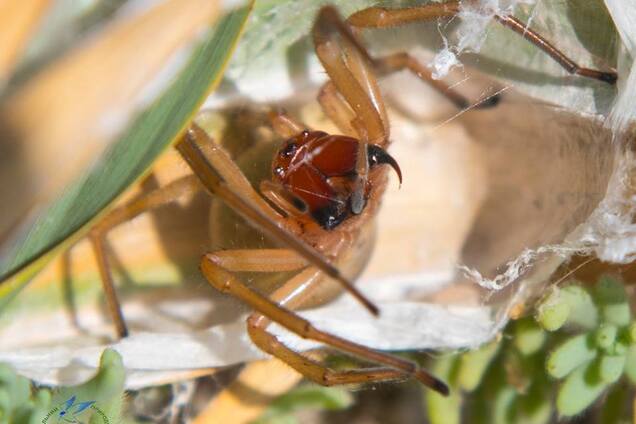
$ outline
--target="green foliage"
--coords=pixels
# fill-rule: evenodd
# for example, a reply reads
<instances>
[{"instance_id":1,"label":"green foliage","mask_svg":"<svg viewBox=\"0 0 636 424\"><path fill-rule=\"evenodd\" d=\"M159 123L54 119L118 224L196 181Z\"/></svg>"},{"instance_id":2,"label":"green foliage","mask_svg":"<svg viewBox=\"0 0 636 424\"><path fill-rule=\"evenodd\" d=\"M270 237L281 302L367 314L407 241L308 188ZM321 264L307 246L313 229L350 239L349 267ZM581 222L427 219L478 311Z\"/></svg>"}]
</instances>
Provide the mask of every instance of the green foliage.
<instances>
[{"instance_id":1,"label":"green foliage","mask_svg":"<svg viewBox=\"0 0 636 424\"><path fill-rule=\"evenodd\" d=\"M30 384L27 378L17 375L8 365L0 364L0 423L18 422L33 423L40 421L37 417L46 415L46 413L51 401L51 393L45 390L41 390L37 396L32 396Z\"/></svg>"},{"instance_id":2,"label":"green foliage","mask_svg":"<svg viewBox=\"0 0 636 424\"><path fill-rule=\"evenodd\" d=\"M594 337L590 334L582 334L570 338L549 354L546 364L546 369L549 375L558 379L566 377L571 372L579 366L588 362L596 356L596 349L594 345Z\"/></svg>"},{"instance_id":3,"label":"green foliage","mask_svg":"<svg viewBox=\"0 0 636 424\"><path fill-rule=\"evenodd\" d=\"M468 392L472 391L477 387L488 367L499 351L500 344L496 342L492 342L482 348L465 354L461 356L458 372L458 383L462 390Z\"/></svg>"},{"instance_id":4,"label":"green foliage","mask_svg":"<svg viewBox=\"0 0 636 424\"><path fill-rule=\"evenodd\" d=\"M444 377L452 388L451 398L443 402L438 394L426 390L427 412L432 423L457 423L470 417L470 422L499 423L547 423L559 416L568 417L582 413L604 393L609 392L606 402L599 406L599 416L607 418L602 422L619 422L625 415L624 403L627 399L624 381L636 385L636 323L632 317L628 298L623 284L614 278L604 277L590 290L576 284L553 290L537 305L535 317L526 317L509 324L501 340L464 354L445 357L440 371L456 370L438 374Z\"/></svg>"},{"instance_id":5,"label":"green foliage","mask_svg":"<svg viewBox=\"0 0 636 424\"><path fill-rule=\"evenodd\" d=\"M580 334L574 335L557 344L556 348L549 354L545 369L552 377L564 380L558 390L556 406L560 415L569 416L580 413L593 403L609 386L619 380L628 366L627 355L632 339L633 325L628 298L622 283L614 278L602 277L589 294L570 299L574 307L580 310L585 308L588 315L596 317L596 326L579 326ZM580 324L580 320L573 321L573 324ZM580 293L584 289L580 287L576 290Z\"/></svg>"},{"instance_id":6,"label":"green foliage","mask_svg":"<svg viewBox=\"0 0 636 424\"><path fill-rule=\"evenodd\" d=\"M90 408L81 413L82 422L89 418L91 423L101 423L99 412L106 416L110 422L119 422L124 393L125 371L121 357L115 350L106 349L101 356L99 370L95 376L81 385L69 387L61 387L52 393L47 389L32 386L28 379L17 374L8 366L0 363L0 424L11 423L25 423L32 424L46 422L57 422L59 412L63 410L67 401L73 397L76 399L68 411L72 411L82 402L94 401L95 408Z\"/></svg>"},{"instance_id":7,"label":"green foliage","mask_svg":"<svg viewBox=\"0 0 636 424\"><path fill-rule=\"evenodd\" d=\"M564 300L559 291L553 291L538 308L538 312L537 319L543 328L548 331L555 331L561 328L565 324L567 319L571 312L571 308L570 303Z\"/></svg>"},{"instance_id":8,"label":"green foliage","mask_svg":"<svg viewBox=\"0 0 636 424\"><path fill-rule=\"evenodd\" d=\"M531 355L539 351L543 346L546 340L547 336L546 334L537 323L532 320L520 320L514 328L514 346L525 356Z\"/></svg>"},{"instance_id":9,"label":"green foliage","mask_svg":"<svg viewBox=\"0 0 636 424\"><path fill-rule=\"evenodd\" d=\"M460 411L461 409L461 396L457 390L453 390L449 396L445 397L431 390L427 390L425 395L427 408L431 424L459 424L461 417ZM461 367L460 359L460 355L448 355L437 360L432 370L434 374L447 381L455 381ZM470 363L473 362L475 357L467 361Z\"/></svg>"}]
</instances>

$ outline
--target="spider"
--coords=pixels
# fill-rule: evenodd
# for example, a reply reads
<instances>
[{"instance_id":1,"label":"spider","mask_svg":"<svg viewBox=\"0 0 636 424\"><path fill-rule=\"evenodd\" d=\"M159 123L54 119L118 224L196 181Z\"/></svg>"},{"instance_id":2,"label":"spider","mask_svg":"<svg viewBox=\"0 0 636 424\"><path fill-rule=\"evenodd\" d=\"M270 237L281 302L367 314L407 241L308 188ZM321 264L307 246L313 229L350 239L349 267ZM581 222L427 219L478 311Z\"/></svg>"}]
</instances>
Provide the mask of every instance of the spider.
<instances>
[{"instance_id":1,"label":"spider","mask_svg":"<svg viewBox=\"0 0 636 424\"><path fill-rule=\"evenodd\" d=\"M378 382L412 377L441 394L449 394L447 385L412 362L390 354L377 351L319 330L293 311L310 303L312 296L330 278L338 282L374 315L379 313L378 308L353 286L350 280L361 272L370 250L374 220L386 185L389 166L402 178L398 162L386 152L390 139L390 125L376 77L405 69L440 91L459 107L468 107L470 101L440 81L433 80L429 71L406 52L379 58L372 57L358 39L356 29L389 27L417 21L456 16L460 2L453 1L400 9L370 8L358 12L343 21L334 7L326 6L319 11L312 32L316 52L330 80L319 89L318 100L327 116L335 123L343 135L332 135L308 128L283 112L270 112L269 117L274 131L285 140L276 153L271 166L271 180L261 182L259 195L226 152L194 123L175 146L194 172L112 211L90 233L111 314L120 337L126 336L127 332L106 259L103 238L109 229L145 211L173 201L184 193L198 190L201 183L208 192L219 197L253 226L284 244L287 248L227 250L204 253L200 263L201 273L215 289L241 299L255 310L247 320L248 335L260 349L282 360L311 380L324 385ZM334 370L282 344L267 328L273 321L301 337L307 338L381 366L343 371ZM571 73L613 84L617 77L615 73L579 67L542 37L511 16L498 16L494 19L536 45ZM275 273L297 272L267 298L238 278L238 272ZM340 268L350 270L345 277ZM481 106L494 106L495 100Z\"/></svg>"}]
</instances>

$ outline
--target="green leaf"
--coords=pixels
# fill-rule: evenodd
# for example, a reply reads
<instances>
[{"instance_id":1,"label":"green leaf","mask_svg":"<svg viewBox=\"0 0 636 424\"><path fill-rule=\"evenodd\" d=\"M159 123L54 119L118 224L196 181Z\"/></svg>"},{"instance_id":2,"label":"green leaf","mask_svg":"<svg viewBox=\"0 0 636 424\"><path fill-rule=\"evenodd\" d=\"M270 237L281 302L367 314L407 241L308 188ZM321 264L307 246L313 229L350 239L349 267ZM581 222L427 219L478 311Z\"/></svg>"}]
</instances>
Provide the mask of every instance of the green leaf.
<instances>
[{"instance_id":1,"label":"green leaf","mask_svg":"<svg viewBox=\"0 0 636 424\"><path fill-rule=\"evenodd\" d=\"M537 309L537 320L546 331L555 331L561 328L565 323L570 313L570 306L565 302L560 299L558 299L559 295L557 291L553 291L550 297L540 304Z\"/></svg>"},{"instance_id":2,"label":"green leaf","mask_svg":"<svg viewBox=\"0 0 636 424\"><path fill-rule=\"evenodd\" d=\"M594 303L590 294L579 282L568 286L560 290L560 296L564 302L570 306L570 312L567 323L587 329L594 329L598 324L598 308Z\"/></svg>"},{"instance_id":3,"label":"green leaf","mask_svg":"<svg viewBox=\"0 0 636 424\"><path fill-rule=\"evenodd\" d=\"M96 375L86 382L80 385L71 387L64 387L55 393L53 400L54 405L60 404L73 396L77 397L78 401L95 401L95 405L113 422L117 422L122 412L122 406L126 375L121 356L115 350L107 349L103 351L100 360L99 369Z\"/></svg>"},{"instance_id":4,"label":"green leaf","mask_svg":"<svg viewBox=\"0 0 636 424\"><path fill-rule=\"evenodd\" d=\"M578 414L592 404L600 395L605 388L608 387L608 383L602 380L598 374L598 364L595 362L591 362L578 368L571 373L560 388L557 397L557 408L560 414L564 416L570 416Z\"/></svg>"},{"instance_id":5,"label":"green leaf","mask_svg":"<svg viewBox=\"0 0 636 424\"><path fill-rule=\"evenodd\" d=\"M628 342L632 345L636 344L636 322L632 322L627 328L626 333L626 338Z\"/></svg>"},{"instance_id":6,"label":"green leaf","mask_svg":"<svg viewBox=\"0 0 636 424\"><path fill-rule=\"evenodd\" d=\"M106 349L102 354L97 374L85 383L71 387L63 387L56 391L53 396L48 390L32 388L28 379L17 374L6 365L0 364L0 423L28 423L57 422L57 418L51 411L56 407L65 404L69 399L74 398L73 404L77 407L82 402L94 402L95 407L82 413L82 422L96 414L103 414L112 422L119 422L124 396L125 369L120 354L111 349ZM91 423L104 421L91 419Z\"/></svg>"},{"instance_id":7,"label":"green leaf","mask_svg":"<svg viewBox=\"0 0 636 424\"><path fill-rule=\"evenodd\" d=\"M525 318L515 322L514 343L520 353L526 356L531 355L540 350L544 344L546 339L546 334L540 326L533 319Z\"/></svg>"},{"instance_id":8,"label":"green leaf","mask_svg":"<svg viewBox=\"0 0 636 424\"><path fill-rule=\"evenodd\" d=\"M476 389L480 383L488 367L499 351L501 344L497 340L477 349L466 353L461 356L458 374L458 383L461 388L466 391L472 391Z\"/></svg>"},{"instance_id":9,"label":"green leaf","mask_svg":"<svg viewBox=\"0 0 636 424\"><path fill-rule=\"evenodd\" d=\"M632 384L636 385L636 346L631 346L626 354L625 373Z\"/></svg>"},{"instance_id":10,"label":"green leaf","mask_svg":"<svg viewBox=\"0 0 636 424\"><path fill-rule=\"evenodd\" d=\"M104 153L88 172L76 181L37 218L33 226L0 260L0 280L11 279L0 286L0 310L44 263L54 249L62 249L74 239L78 239L90 225L93 219L123 191L146 172L155 160L176 138L185 127L211 89L219 82L229 57L241 32L251 8L247 7L228 14L217 23L214 28L202 37L197 47L193 49L187 64L163 93L132 121L127 130ZM28 269L29 264L34 264L34 268Z\"/></svg>"},{"instance_id":11,"label":"green leaf","mask_svg":"<svg viewBox=\"0 0 636 424\"><path fill-rule=\"evenodd\" d=\"M432 390L425 390L424 394L426 402L426 410L430 424L457 424L461 422L461 410L462 398L461 393L457 386L456 382L461 364L461 359L459 355L447 355L436 360L432 372L440 378L448 382L451 389L449 396L443 396Z\"/></svg>"},{"instance_id":12,"label":"green leaf","mask_svg":"<svg viewBox=\"0 0 636 424\"><path fill-rule=\"evenodd\" d=\"M597 354L594 343L594 334L587 333L571 337L549 354L546 365L547 372L554 378L563 378L580 365L592 360Z\"/></svg>"},{"instance_id":13,"label":"green leaf","mask_svg":"<svg viewBox=\"0 0 636 424\"><path fill-rule=\"evenodd\" d=\"M566 324L589 329L596 328L598 321L598 312L597 307L594 303L590 294L585 288L576 283L568 286L562 289L554 288L550 293L538 306L536 319L543 328L549 331L555 331Z\"/></svg>"},{"instance_id":14,"label":"green leaf","mask_svg":"<svg viewBox=\"0 0 636 424\"><path fill-rule=\"evenodd\" d=\"M606 351L612 348L616 341L616 338L618 333L618 329L615 325L602 323L598 328L595 333L595 338L597 346L602 349Z\"/></svg>"},{"instance_id":15,"label":"green leaf","mask_svg":"<svg viewBox=\"0 0 636 424\"><path fill-rule=\"evenodd\" d=\"M57 422L54 408L64 404L70 399L74 399L73 404L76 408L83 402L94 402L94 406L82 413L82 422L91 417L90 422L105 422L101 419L92 419L97 414L104 414L110 422L120 422L119 418L121 413L124 392L125 372L121 357L115 350L105 349L101 356L99 369L96 375L86 382L77 386L60 388L53 395L46 389L32 388L28 379L17 374L6 365L0 364L0 423L27 423L31 424L47 422Z\"/></svg>"},{"instance_id":16,"label":"green leaf","mask_svg":"<svg viewBox=\"0 0 636 424\"><path fill-rule=\"evenodd\" d=\"M51 408L51 395L49 391L44 389L39 390L31 396L32 389L29 380L22 376L16 374L14 370L3 364L0 364L0 423L27 423L31 424L40 423Z\"/></svg>"},{"instance_id":17,"label":"green leaf","mask_svg":"<svg viewBox=\"0 0 636 424\"><path fill-rule=\"evenodd\" d=\"M515 422L516 402L518 398L517 394L514 388L510 386L502 386L495 395L493 401L493 422L496 424L507 424Z\"/></svg>"},{"instance_id":18,"label":"green leaf","mask_svg":"<svg viewBox=\"0 0 636 424\"><path fill-rule=\"evenodd\" d=\"M626 355L609 355L605 354L600 357L599 364L599 377L606 383L613 383L617 381L622 375L625 367L626 359Z\"/></svg>"}]
</instances>

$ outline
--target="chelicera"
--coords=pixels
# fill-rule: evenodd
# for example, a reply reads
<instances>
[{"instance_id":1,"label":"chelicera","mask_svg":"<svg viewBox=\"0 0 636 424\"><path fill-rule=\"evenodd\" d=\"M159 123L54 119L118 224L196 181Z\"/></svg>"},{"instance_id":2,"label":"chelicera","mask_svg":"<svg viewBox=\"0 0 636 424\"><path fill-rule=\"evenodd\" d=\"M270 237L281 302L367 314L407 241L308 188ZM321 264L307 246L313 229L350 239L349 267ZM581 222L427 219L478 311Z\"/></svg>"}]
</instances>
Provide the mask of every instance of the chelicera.
<instances>
[{"instance_id":1,"label":"chelicera","mask_svg":"<svg viewBox=\"0 0 636 424\"><path fill-rule=\"evenodd\" d=\"M108 229L144 211L172 201L184 193L203 188L220 198L256 228L287 247L283 248L222 250L204 254L200 264L201 273L214 288L239 298L255 310L247 322L249 336L259 348L285 362L311 380L326 385L387 381L412 377L442 394L449 393L446 385L411 361L366 347L319 330L293 311L312 304L314 294L327 283L336 281L375 315L380 310L350 283L363 269L372 245L373 223L386 185L389 165L402 178L398 164L386 151L390 138L390 125L376 76L407 69L426 83L430 83L459 107L466 107L471 102L442 82L432 79L429 70L405 52L379 58L372 57L357 38L355 28L382 28L423 20L454 16L459 10L459 2L453 1L402 9L369 8L356 13L346 21L341 20L335 8L327 6L320 10L312 31L316 52L330 79L319 91L318 99L325 113L338 127L342 134L334 135L308 128L283 112L270 112L270 120L274 131L284 140L271 162L271 179L261 182L258 193L226 152L194 123L175 146L194 173L112 211L91 233L110 309L120 336L125 336L127 331L115 293L103 246L103 236ZM267 328L273 321L296 334L381 366L343 371L334 370L282 344ZM616 74L579 67L544 39L511 16L495 16L495 20L516 32L546 52L569 72L609 83L615 83ZM238 272L296 272L267 298L239 279Z\"/></svg>"}]
</instances>

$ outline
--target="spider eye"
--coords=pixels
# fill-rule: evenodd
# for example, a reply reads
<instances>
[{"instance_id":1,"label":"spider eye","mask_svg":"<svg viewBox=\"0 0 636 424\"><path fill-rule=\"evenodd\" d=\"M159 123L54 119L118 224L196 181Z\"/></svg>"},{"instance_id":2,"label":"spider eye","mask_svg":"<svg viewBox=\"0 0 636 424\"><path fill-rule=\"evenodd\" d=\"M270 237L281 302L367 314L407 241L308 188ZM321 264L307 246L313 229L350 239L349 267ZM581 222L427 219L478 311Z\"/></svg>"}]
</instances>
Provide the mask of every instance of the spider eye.
<instances>
[{"instance_id":1,"label":"spider eye","mask_svg":"<svg viewBox=\"0 0 636 424\"><path fill-rule=\"evenodd\" d=\"M286 158L292 156L296 151L298 146L294 143L290 143L285 146L281 152L281 156Z\"/></svg>"},{"instance_id":2,"label":"spider eye","mask_svg":"<svg viewBox=\"0 0 636 424\"><path fill-rule=\"evenodd\" d=\"M282 178L284 173L284 168L282 166L278 166L274 168L274 173L278 176Z\"/></svg>"}]
</instances>

